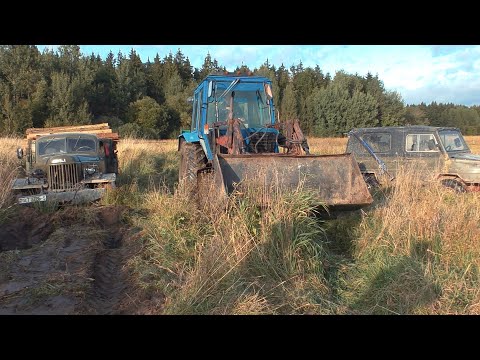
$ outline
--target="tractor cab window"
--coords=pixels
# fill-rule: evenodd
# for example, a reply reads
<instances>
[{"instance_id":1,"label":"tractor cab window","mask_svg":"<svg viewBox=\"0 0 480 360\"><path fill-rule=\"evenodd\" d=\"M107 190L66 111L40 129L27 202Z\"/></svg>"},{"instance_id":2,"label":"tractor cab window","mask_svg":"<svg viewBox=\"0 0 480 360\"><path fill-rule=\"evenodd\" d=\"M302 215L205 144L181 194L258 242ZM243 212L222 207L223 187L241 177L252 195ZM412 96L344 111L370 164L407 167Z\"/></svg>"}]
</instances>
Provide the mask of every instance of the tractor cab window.
<instances>
[{"instance_id":1,"label":"tractor cab window","mask_svg":"<svg viewBox=\"0 0 480 360\"><path fill-rule=\"evenodd\" d=\"M207 120L209 124L216 122L223 122L228 120L230 116L240 119L246 128L261 128L271 123L270 116L270 105L267 103L264 85L263 83L254 84L252 83L244 83L238 82L232 86L233 82L229 83L217 82L215 90L215 96L213 101L208 103L207 114Z\"/></svg>"}]
</instances>

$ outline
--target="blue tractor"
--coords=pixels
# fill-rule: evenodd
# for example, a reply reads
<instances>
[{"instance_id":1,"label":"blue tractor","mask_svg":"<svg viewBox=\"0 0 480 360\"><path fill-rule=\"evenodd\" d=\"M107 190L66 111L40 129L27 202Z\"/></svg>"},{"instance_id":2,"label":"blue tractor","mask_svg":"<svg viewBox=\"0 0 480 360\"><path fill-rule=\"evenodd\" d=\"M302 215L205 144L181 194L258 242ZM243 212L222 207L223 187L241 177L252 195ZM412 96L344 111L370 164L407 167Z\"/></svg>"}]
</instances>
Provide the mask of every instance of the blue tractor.
<instances>
[{"instance_id":1,"label":"blue tractor","mask_svg":"<svg viewBox=\"0 0 480 360\"><path fill-rule=\"evenodd\" d=\"M311 155L305 138L296 119L291 119L281 123L277 121L271 82L267 77L234 74L208 75L194 90L192 122L190 130L183 130L179 137L178 149L180 153L179 183L188 187L189 193L198 197L203 197L206 181L217 197L230 194L246 181L256 181L261 187L284 186L291 189L300 185L316 193L320 202L334 209L355 209L369 204L373 201L356 162L352 154L324 155Z\"/></svg>"}]
</instances>

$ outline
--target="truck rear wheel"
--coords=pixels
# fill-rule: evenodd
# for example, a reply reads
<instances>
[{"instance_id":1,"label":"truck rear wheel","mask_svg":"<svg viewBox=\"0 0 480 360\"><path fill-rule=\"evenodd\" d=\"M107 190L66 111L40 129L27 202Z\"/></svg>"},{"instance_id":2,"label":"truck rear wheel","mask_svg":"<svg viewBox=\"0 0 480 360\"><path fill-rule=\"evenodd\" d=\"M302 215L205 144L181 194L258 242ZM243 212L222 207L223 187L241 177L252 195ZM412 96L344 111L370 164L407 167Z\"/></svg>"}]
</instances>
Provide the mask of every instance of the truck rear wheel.
<instances>
[{"instance_id":1,"label":"truck rear wheel","mask_svg":"<svg viewBox=\"0 0 480 360\"><path fill-rule=\"evenodd\" d=\"M179 179L179 186L183 186L187 193L191 198L195 197L198 191L197 180L197 171L205 167L207 160L203 150L200 144L188 143L182 140L180 147L180 156Z\"/></svg>"}]
</instances>

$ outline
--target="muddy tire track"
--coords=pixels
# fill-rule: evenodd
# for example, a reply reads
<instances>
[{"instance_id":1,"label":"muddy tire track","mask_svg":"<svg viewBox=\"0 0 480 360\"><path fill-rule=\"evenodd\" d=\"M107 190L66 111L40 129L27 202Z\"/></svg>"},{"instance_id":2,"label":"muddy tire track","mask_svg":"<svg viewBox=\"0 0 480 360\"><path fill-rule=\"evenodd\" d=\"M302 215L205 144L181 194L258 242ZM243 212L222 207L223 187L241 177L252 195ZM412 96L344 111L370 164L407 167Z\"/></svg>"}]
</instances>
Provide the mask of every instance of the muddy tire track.
<instances>
[{"instance_id":1,"label":"muddy tire track","mask_svg":"<svg viewBox=\"0 0 480 360\"><path fill-rule=\"evenodd\" d=\"M113 314L117 312L116 308L119 303L126 288L126 280L122 270L125 259L124 250L122 246L123 236L123 232L119 228L108 235L104 243L104 249L96 254L93 266L93 277L94 281L93 290L88 302L94 314L98 314L102 315Z\"/></svg>"}]
</instances>

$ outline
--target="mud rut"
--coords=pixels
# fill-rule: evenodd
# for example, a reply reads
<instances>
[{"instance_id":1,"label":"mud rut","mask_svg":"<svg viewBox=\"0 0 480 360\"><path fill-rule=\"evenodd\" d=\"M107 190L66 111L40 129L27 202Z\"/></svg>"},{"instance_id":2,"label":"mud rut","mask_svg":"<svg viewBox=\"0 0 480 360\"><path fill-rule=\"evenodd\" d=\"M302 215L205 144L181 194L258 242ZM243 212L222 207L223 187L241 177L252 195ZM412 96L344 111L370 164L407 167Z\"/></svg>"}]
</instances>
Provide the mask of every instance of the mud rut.
<instances>
[{"instance_id":1,"label":"mud rut","mask_svg":"<svg viewBox=\"0 0 480 360\"><path fill-rule=\"evenodd\" d=\"M39 215L32 209L25 209L12 223L0 225L0 254L19 248L18 259L0 268L0 313L11 314L17 313L30 314L44 313L49 314L118 314L130 312L125 307L125 302L132 298L126 294L130 291L124 266L129 256L129 228L120 221L122 209L114 207L98 210L95 225L81 224L74 215L62 214ZM64 288L60 293L40 295L44 298L36 298L33 305L28 304L29 291L40 291L41 286L58 286ZM52 220L56 215L60 218L54 227ZM27 222L17 219L32 219Z\"/></svg>"},{"instance_id":2,"label":"mud rut","mask_svg":"<svg viewBox=\"0 0 480 360\"><path fill-rule=\"evenodd\" d=\"M93 266L93 274L94 284L92 293L88 300L88 303L95 314L111 314L115 313L116 307L119 303L126 287L125 278L123 274L122 268L125 256L122 246L123 234L120 229L116 229L116 231L112 232L104 242L104 249L96 254Z\"/></svg>"}]
</instances>

